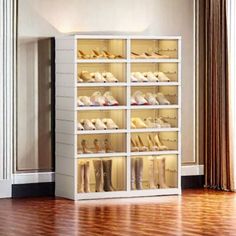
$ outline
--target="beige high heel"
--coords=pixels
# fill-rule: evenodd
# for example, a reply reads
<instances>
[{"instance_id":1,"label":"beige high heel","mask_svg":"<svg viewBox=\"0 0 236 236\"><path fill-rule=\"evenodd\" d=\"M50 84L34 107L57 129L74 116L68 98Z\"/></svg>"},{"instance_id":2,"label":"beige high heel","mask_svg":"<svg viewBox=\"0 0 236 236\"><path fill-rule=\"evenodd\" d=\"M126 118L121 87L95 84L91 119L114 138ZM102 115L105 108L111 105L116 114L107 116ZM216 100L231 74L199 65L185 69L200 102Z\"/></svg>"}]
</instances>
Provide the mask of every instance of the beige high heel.
<instances>
[{"instance_id":1,"label":"beige high heel","mask_svg":"<svg viewBox=\"0 0 236 236\"><path fill-rule=\"evenodd\" d=\"M108 52L104 50L103 51L104 54L107 58L112 59L119 59L124 58L120 55L115 55L111 54Z\"/></svg>"},{"instance_id":2,"label":"beige high heel","mask_svg":"<svg viewBox=\"0 0 236 236\"><path fill-rule=\"evenodd\" d=\"M82 50L78 50L79 56L79 58L84 59L91 59L91 55L85 54Z\"/></svg>"},{"instance_id":3,"label":"beige high heel","mask_svg":"<svg viewBox=\"0 0 236 236\"><path fill-rule=\"evenodd\" d=\"M112 153L113 151L109 142L108 139L105 139L104 142L105 152L108 153Z\"/></svg>"},{"instance_id":4,"label":"beige high heel","mask_svg":"<svg viewBox=\"0 0 236 236\"><path fill-rule=\"evenodd\" d=\"M97 51L96 50L92 50L94 54L94 58L104 58L103 54L101 54Z\"/></svg>"},{"instance_id":5,"label":"beige high heel","mask_svg":"<svg viewBox=\"0 0 236 236\"><path fill-rule=\"evenodd\" d=\"M148 147L150 151L158 151L159 149L159 147L155 145L153 141L152 140L151 136L149 134L147 137L148 143Z\"/></svg>"},{"instance_id":6,"label":"beige high heel","mask_svg":"<svg viewBox=\"0 0 236 236\"><path fill-rule=\"evenodd\" d=\"M133 117L135 118L131 118L133 119L131 120L133 124L134 124L136 128L147 128L147 125L143 122L141 118L137 117Z\"/></svg>"},{"instance_id":7,"label":"beige high heel","mask_svg":"<svg viewBox=\"0 0 236 236\"><path fill-rule=\"evenodd\" d=\"M87 141L83 139L81 142L82 150L83 153L86 154L92 153L93 152L89 150L87 146Z\"/></svg>"},{"instance_id":8,"label":"beige high heel","mask_svg":"<svg viewBox=\"0 0 236 236\"><path fill-rule=\"evenodd\" d=\"M161 150L168 150L169 148L161 143L160 139L159 138L158 134L156 134L154 138L155 145L156 144L159 148Z\"/></svg>"},{"instance_id":9,"label":"beige high heel","mask_svg":"<svg viewBox=\"0 0 236 236\"><path fill-rule=\"evenodd\" d=\"M138 152L139 150L139 149L136 144L134 140L131 138L131 151L134 152Z\"/></svg>"},{"instance_id":10,"label":"beige high heel","mask_svg":"<svg viewBox=\"0 0 236 236\"><path fill-rule=\"evenodd\" d=\"M148 151L148 149L144 144L140 136L138 134L138 140L140 145L139 146L139 151L143 152Z\"/></svg>"},{"instance_id":11,"label":"beige high heel","mask_svg":"<svg viewBox=\"0 0 236 236\"><path fill-rule=\"evenodd\" d=\"M83 71L80 73L80 77L83 81L88 83L95 82L95 80L92 76L92 74L87 71Z\"/></svg>"},{"instance_id":12,"label":"beige high heel","mask_svg":"<svg viewBox=\"0 0 236 236\"><path fill-rule=\"evenodd\" d=\"M99 144L99 143L98 139L94 139L95 152L98 153L103 153L106 151L102 150L102 149Z\"/></svg>"}]
</instances>

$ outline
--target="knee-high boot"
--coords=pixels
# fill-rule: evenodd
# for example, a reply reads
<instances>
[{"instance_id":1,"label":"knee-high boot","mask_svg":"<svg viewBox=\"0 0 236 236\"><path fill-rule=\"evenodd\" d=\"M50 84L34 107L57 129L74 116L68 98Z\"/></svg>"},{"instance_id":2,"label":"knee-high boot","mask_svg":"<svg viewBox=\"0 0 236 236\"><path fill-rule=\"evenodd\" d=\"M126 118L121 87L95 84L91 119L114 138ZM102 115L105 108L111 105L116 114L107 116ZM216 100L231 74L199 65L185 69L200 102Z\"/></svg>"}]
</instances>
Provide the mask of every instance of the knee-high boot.
<instances>
[{"instance_id":1,"label":"knee-high boot","mask_svg":"<svg viewBox=\"0 0 236 236\"><path fill-rule=\"evenodd\" d=\"M157 158L158 167L159 187L162 188L168 188L168 186L166 184L165 169L165 158L159 158L158 160Z\"/></svg>"},{"instance_id":2,"label":"knee-high boot","mask_svg":"<svg viewBox=\"0 0 236 236\"><path fill-rule=\"evenodd\" d=\"M104 191L114 191L114 189L112 185L112 160L103 160L103 164L104 178Z\"/></svg>"},{"instance_id":3,"label":"knee-high boot","mask_svg":"<svg viewBox=\"0 0 236 236\"><path fill-rule=\"evenodd\" d=\"M138 190L142 190L142 183L143 167L143 159L141 158L137 158L136 161L135 169L136 175L136 189Z\"/></svg>"},{"instance_id":4,"label":"knee-high boot","mask_svg":"<svg viewBox=\"0 0 236 236\"><path fill-rule=\"evenodd\" d=\"M154 189L156 188L155 181L155 168L154 170L155 164L155 159L152 157L150 157L148 161L148 167L149 181L149 185L150 189Z\"/></svg>"},{"instance_id":5,"label":"knee-high boot","mask_svg":"<svg viewBox=\"0 0 236 236\"><path fill-rule=\"evenodd\" d=\"M103 169L102 160L93 160L94 169L95 173L95 179L96 183L95 190L97 192L101 192L105 191L103 189Z\"/></svg>"},{"instance_id":6,"label":"knee-high boot","mask_svg":"<svg viewBox=\"0 0 236 236\"><path fill-rule=\"evenodd\" d=\"M78 164L78 192L80 193L84 193L84 163L80 162Z\"/></svg>"},{"instance_id":7,"label":"knee-high boot","mask_svg":"<svg viewBox=\"0 0 236 236\"><path fill-rule=\"evenodd\" d=\"M131 158L131 190L134 190L135 188L135 166L136 158Z\"/></svg>"},{"instance_id":8,"label":"knee-high boot","mask_svg":"<svg viewBox=\"0 0 236 236\"><path fill-rule=\"evenodd\" d=\"M90 192L90 180L89 182L90 176L90 165L89 161L86 161L85 165L84 163L84 190L86 193Z\"/></svg>"}]
</instances>

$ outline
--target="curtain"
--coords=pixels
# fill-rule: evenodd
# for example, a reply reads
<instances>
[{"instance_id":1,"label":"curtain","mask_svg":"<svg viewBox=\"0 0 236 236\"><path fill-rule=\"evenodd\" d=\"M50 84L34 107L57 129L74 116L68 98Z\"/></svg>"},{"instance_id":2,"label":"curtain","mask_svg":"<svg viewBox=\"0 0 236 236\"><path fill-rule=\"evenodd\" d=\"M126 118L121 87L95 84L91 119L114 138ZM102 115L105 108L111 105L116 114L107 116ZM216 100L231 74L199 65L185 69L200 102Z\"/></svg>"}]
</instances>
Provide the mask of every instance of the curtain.
<instances>
[{"instance_id":1,"label":"curtain","mask_svg":"<svg viewBox=\"0 0 236 236\"><path fill-rule=\"evenodd\" d=\"M226 5L226 0L204 0L204 15L205 19L204 30L204 93L204 155L205 177L205 186L211 188L230 191L233 190L232 175L232 165L230 152L229 115L229 88L228 69L227 36Z\"/></svg>"}]
</instances>

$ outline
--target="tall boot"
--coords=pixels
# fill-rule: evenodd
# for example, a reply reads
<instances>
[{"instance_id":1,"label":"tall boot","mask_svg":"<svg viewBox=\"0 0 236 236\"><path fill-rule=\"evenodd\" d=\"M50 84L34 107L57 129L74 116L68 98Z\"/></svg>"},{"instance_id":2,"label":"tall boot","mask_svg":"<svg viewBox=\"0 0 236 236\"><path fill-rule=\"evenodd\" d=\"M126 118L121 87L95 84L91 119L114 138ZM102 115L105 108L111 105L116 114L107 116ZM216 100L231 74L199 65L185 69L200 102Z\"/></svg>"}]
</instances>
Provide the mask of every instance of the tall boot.
<instances>
[{"instance_id":1,"label":"tall boot","mask_svg":"<svg viewBox=\"0 0 236 236\"><path fill-rule=\"evenodd\" d=\"M79 162L78 165L78 192L80 193L84 193L84 164L83 162Z\"/></svg>"},{"instance_id":2,"label":"tall boot","mask_svg":"<svg viewBox=\"0 0 236 236\"><path fill-rule=\"evenodd\" d=\"M95 174L96 185L95 190L97 192L101 192L105 191L103 189L103 169L102 160L93 160L93 162Z\"/></svg>"},{"instance_id":3,"label":"tall boot","mask_svg":"<svg viewBox=\"0 0 236 236\"><path fill-rule=\"evenodd\" d=\"M155 182L155 178L154 174L155 176L154 167L154 159L156 158L150 157L150 159L148 161L148 166L149 182L149 187L150 189L154 189L156 188L155 184L154 180Z\"/></svg>"},{"instance_id":4,"label":"tall boot","mask_svg":"<svg viewBox=\"0 0 236 236\"><path fill-rule=\"evenodd\" d=\"M104 191L114 191L114 189L112 185L112 160L103 160L103 164L104 178Z\"/></svg>"},{"instance_id":5,"label":"tall boot","mask_svg":"<svg viewBox=\"0 0 236 236\"><path fill-rule=\"evenodd\" d=\"M131 158L131 190L135 190L135 168L136 158Z\"/></svg>"},{"instance_id":6,"label":"tall boot","mask_svg":"<svg viewBox=\"0 0 236 236\"><path fill-rule=\"evenodd\" d=\"M168 186L166 184L165 169L165 158L161 158L156 161L158 161L158 165L159 185L160 188L168 188Z\"/></svg>"},{"instance_id":7,"label":"tall boot","mask_svg":"<svg viewBox=\"0 0 236 236\"><path fill-rule=\"evenodd\" d=\"M89 161L85 161L87 162L84 164L84 191L87 193L91 192L90 191L90 180L89 182L90 176L90 165Z\"/></svg>"},{"instance_id":8,"label":"tall boot","mask_svg":"<svg viewBox=\"0 0 236 236\"><path fill-rule=\"evenodd\" d=\"M142 183L143 167L143 159L141 158L137 158L136 161L135 170L136 174L135 172L136 176L136 189L138 190L142 190Z\"/></svg>"},{"instance_id":9,"label":"tall boot","mask_svg":"<svg viewBox=\"0 0 236 236\"><path fill-rule=\"evenodd\" d=\"M159 175L158 172L159 174L158 169L158 161L157 157L154 157L153 167L154 175L154 184L156 188L159 188Z\"/></svg>"}]
</instances>

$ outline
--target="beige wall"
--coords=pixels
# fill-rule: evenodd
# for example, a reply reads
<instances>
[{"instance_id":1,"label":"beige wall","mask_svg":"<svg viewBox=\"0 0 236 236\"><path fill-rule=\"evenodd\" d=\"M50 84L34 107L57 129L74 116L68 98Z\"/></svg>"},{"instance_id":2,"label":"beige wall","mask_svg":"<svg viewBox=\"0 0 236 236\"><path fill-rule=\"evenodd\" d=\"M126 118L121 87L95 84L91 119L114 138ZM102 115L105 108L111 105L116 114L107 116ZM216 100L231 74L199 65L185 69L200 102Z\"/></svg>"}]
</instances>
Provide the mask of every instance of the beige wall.
<instances>
[{"instance_id":1,"label":"beige wall","mask_svg":"<svg viewBox=\"0 0 236 236\"><path fill-rule=\"evenodd\" d=\"M130 34L153 35L178 35L182 36L182 58L183 62L182 71L182 134L183 132L182 141L182 163L195 163L194 154L194 118L195 110L194 106L195 102L194 97L194 18L194 0L93 0L19 0L19 37L47 37L69 32L78 32L84 34L90 33L103 34Z\"/></svg>"}]
</instances>

